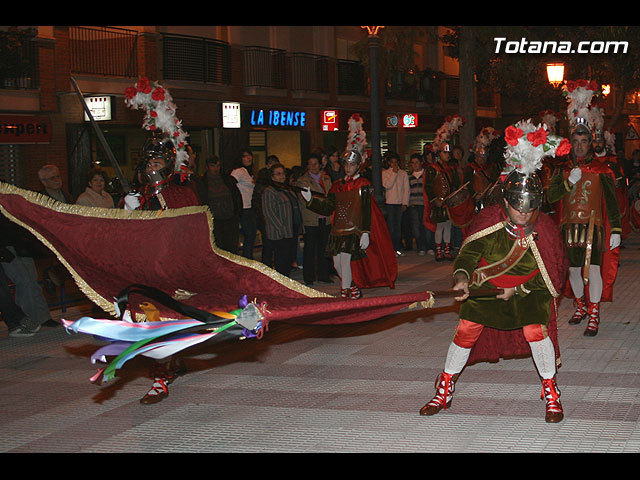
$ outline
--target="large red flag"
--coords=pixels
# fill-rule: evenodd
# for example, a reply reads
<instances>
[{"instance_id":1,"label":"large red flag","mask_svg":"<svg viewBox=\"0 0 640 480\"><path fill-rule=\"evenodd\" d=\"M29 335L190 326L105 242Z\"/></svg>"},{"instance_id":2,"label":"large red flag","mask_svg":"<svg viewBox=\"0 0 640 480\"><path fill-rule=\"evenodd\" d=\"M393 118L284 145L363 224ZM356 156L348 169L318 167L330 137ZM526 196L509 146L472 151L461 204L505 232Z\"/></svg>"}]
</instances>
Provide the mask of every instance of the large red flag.
<instances>
[{"instance_id":1,"label":"large red flag","mask_svg":"<svg viewBox=\"0 0 640 480\"><path fill-rule=\"evenodd\" d=\"M414 303L430 301L430 294L426 292L365 298L355 300L336 298L310 288L271 269L259 262L243 258L217 248L211 233L212 217L207 207L189 207L156 211L136 211L98 208L64 204L44 196L0 182L0 211L11 220L25 227L54 252L86 296L107 312L115 313L113 301L119 293L133 284L147 285L179 298L186 304L205 310L235 310L243 294L268 310L267 321L288 321L298 323L333 324L367 321L387 315ZM176 318L176 313L158 304L162 318ZM135 313L143 314L142 310L136 309L139 302L132 299L130 304Z\"/></svg>"}]
</instances>

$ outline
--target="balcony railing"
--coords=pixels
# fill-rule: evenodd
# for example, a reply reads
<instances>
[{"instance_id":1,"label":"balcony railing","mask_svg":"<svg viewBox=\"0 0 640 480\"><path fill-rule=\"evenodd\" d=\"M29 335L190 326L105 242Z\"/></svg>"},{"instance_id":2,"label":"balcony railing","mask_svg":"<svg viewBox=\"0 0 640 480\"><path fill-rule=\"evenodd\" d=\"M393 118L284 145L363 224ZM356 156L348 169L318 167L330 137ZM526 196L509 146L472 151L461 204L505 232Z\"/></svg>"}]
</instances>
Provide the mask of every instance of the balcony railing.
<instances>
[{"instance_id":1,"label":"balcony railing","mask_svg":"<svg viewBox=\"0 0 640 480\"><path fill-rule=\"evenodd\" d=\"M223 84L227 85L231 83L231 54L229 44L221 41L198 37L170 34L162 34L162 48L163 56L162 60L163 78L171 80L186 80L207 83Z\"/></svg>"},{"instance_id":2,"label":"balcony railing","mask_svg":"<svg viewBox=\"0 0 640 480\"><path fill-rule=\"evenodd\" d=\"M0 33L0 88L7 89L33 89L38 88L39 84L38 51L35 39L35 34L28 33L4 31Z\"/></svg>"},{"instance_id":3,"label":"balcony railing","mask_svg":"<svg viewBox=\"0 0 640 480\"><path fill-rule=\"evenodd\" d=\"M286 89L286 58L284 50L253 46L249 46L244 49L244 86L251 87L267 87L279 89Z\"/></svg>"},{"instance_id":4,"label":"balcony railing","mask_svg":"<svg viewBox=\"0 0 640 480\"><path fill-rule=\"evenodd\" d=\"M328 69L329 62L327 57L301 53L292 53L291 58L292 84L292 90L303 90L324 93L329 92Z\"/></svg>"},{"instance_id":5,"label":"balcony railing","mask_svg":"<svg viewBox=\"0 0 640 480\"><path fill-rule=\"evenodd\" d=\"M337 91L339 95L357 95L361 96L367 94L367 87L365 73L363 65L359 62L346 60L337 60Z\"/></svg>"},{"instance_id":6,"label":"balcony railing","mask_svg":"<svg viewBox=\"0 0 640 480\"><path fill-rule=\"evenodd\" d=\"M84 27L70 26L69 30L71 55L71 70L75 73L95 75L134 77L138 75L137 54L137 32L130 30L112 27Z\"/></svg>"}]
</instances>

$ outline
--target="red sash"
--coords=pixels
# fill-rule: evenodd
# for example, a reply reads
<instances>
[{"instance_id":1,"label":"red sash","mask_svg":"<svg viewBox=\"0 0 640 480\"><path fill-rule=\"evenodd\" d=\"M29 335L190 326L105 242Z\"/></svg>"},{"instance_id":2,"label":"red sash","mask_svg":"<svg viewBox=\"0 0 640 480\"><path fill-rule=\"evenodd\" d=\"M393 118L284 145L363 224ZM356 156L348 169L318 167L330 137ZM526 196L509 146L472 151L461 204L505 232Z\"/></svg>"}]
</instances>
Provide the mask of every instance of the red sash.
<instances>
[{"instance_id":1,"label":"red sash","mask_svg":"<svg viewBox=\"0 0 640 480\"><path fill-rule=\"evenodd\" d=\"M517 275L503 274L497 277L491 278L489 281L494 285L499 288L513 288L519 285L523 284L528 281L535 277L539 272L539 268L537 268L527 275ZM488 263L483 257L479 262L478 267L488 266Z\"/></svg>"}]
</instances>

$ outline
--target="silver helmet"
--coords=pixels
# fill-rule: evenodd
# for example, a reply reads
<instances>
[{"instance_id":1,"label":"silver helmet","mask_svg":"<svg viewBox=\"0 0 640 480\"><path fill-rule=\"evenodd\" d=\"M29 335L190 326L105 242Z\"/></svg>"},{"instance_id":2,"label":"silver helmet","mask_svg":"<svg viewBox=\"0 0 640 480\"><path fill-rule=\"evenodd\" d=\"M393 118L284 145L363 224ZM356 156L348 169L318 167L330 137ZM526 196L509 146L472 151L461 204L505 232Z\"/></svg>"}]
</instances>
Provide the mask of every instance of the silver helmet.
<instances>
[{"instance_id":1,"label":"silver helmet","mask_svg":"<svg viewBox=\"0 0 640 480\"><path fill-rule=\"evenodd\" d=\"M576 134L577 135L588 135L591 139L593 136L592 130L590 127L588 122L586 118L582 117L577 117L573 123L573 127L571 131L572 135Z\"/></svg>"},{"instance_id":2,"label":"silver helmet","mask_svg":"<svg viewBox=\"0 0 640 480\"><path fill-rule=\"evenodd\" d=\"M165 160L165 166L159 170L143 171L143 181L149 185L156 194L166 186L169 178L172 175L176 158L176 150L172 140L168 137L154 134L154 136L148 139L143 146L141 153L146 166L152 159L161 158Z\"/></svg>"},{"instance_id":3,"label":"silver helmet","mask_svg":"<svg viewBox=\"0 0 640 480\"><path fill-rule=\"evenodd\" d=\"M343 165L348 163L349 164L355 164L360 168L363 162L362 155L356 150L346 150L342 155L340 160Z\"/></svg>"},{"instance_id":4,"label":"silver helmet","mask_svg":"<svg viewBox=\"0 0 640 480\"><path fill-rule=\"evenodd\" d=\"M504 180L503 194L505 199L511 207L520 212L526 213L537 210L541 207L543 200L543 186L539 176L535 173L531 173L526 175L514 169Z\"/></svg>"}]
</instances>

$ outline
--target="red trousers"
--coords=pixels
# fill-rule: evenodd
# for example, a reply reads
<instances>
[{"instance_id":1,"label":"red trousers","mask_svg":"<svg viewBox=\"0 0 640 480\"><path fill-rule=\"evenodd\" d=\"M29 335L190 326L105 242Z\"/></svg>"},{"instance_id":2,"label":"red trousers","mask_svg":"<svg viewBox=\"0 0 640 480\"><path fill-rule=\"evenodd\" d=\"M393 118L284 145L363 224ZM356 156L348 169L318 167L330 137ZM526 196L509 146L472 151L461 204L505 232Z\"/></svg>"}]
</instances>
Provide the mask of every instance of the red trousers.
<instances>
[{"instance_id":1,"label":"red trousers","mask_svg":"<svg viewBox=\"0 0 640 480\"><path fill-rule=\"evenodd\" d=\"M453 341L458 346L464 348L472 348L479 337L484 327L484 326L461 318L457 327ZM523 326L523 333L527 342L534 342L544 340L547 336L547 331L546 326L538 324Z\"/></svg>"}]
</instances>

